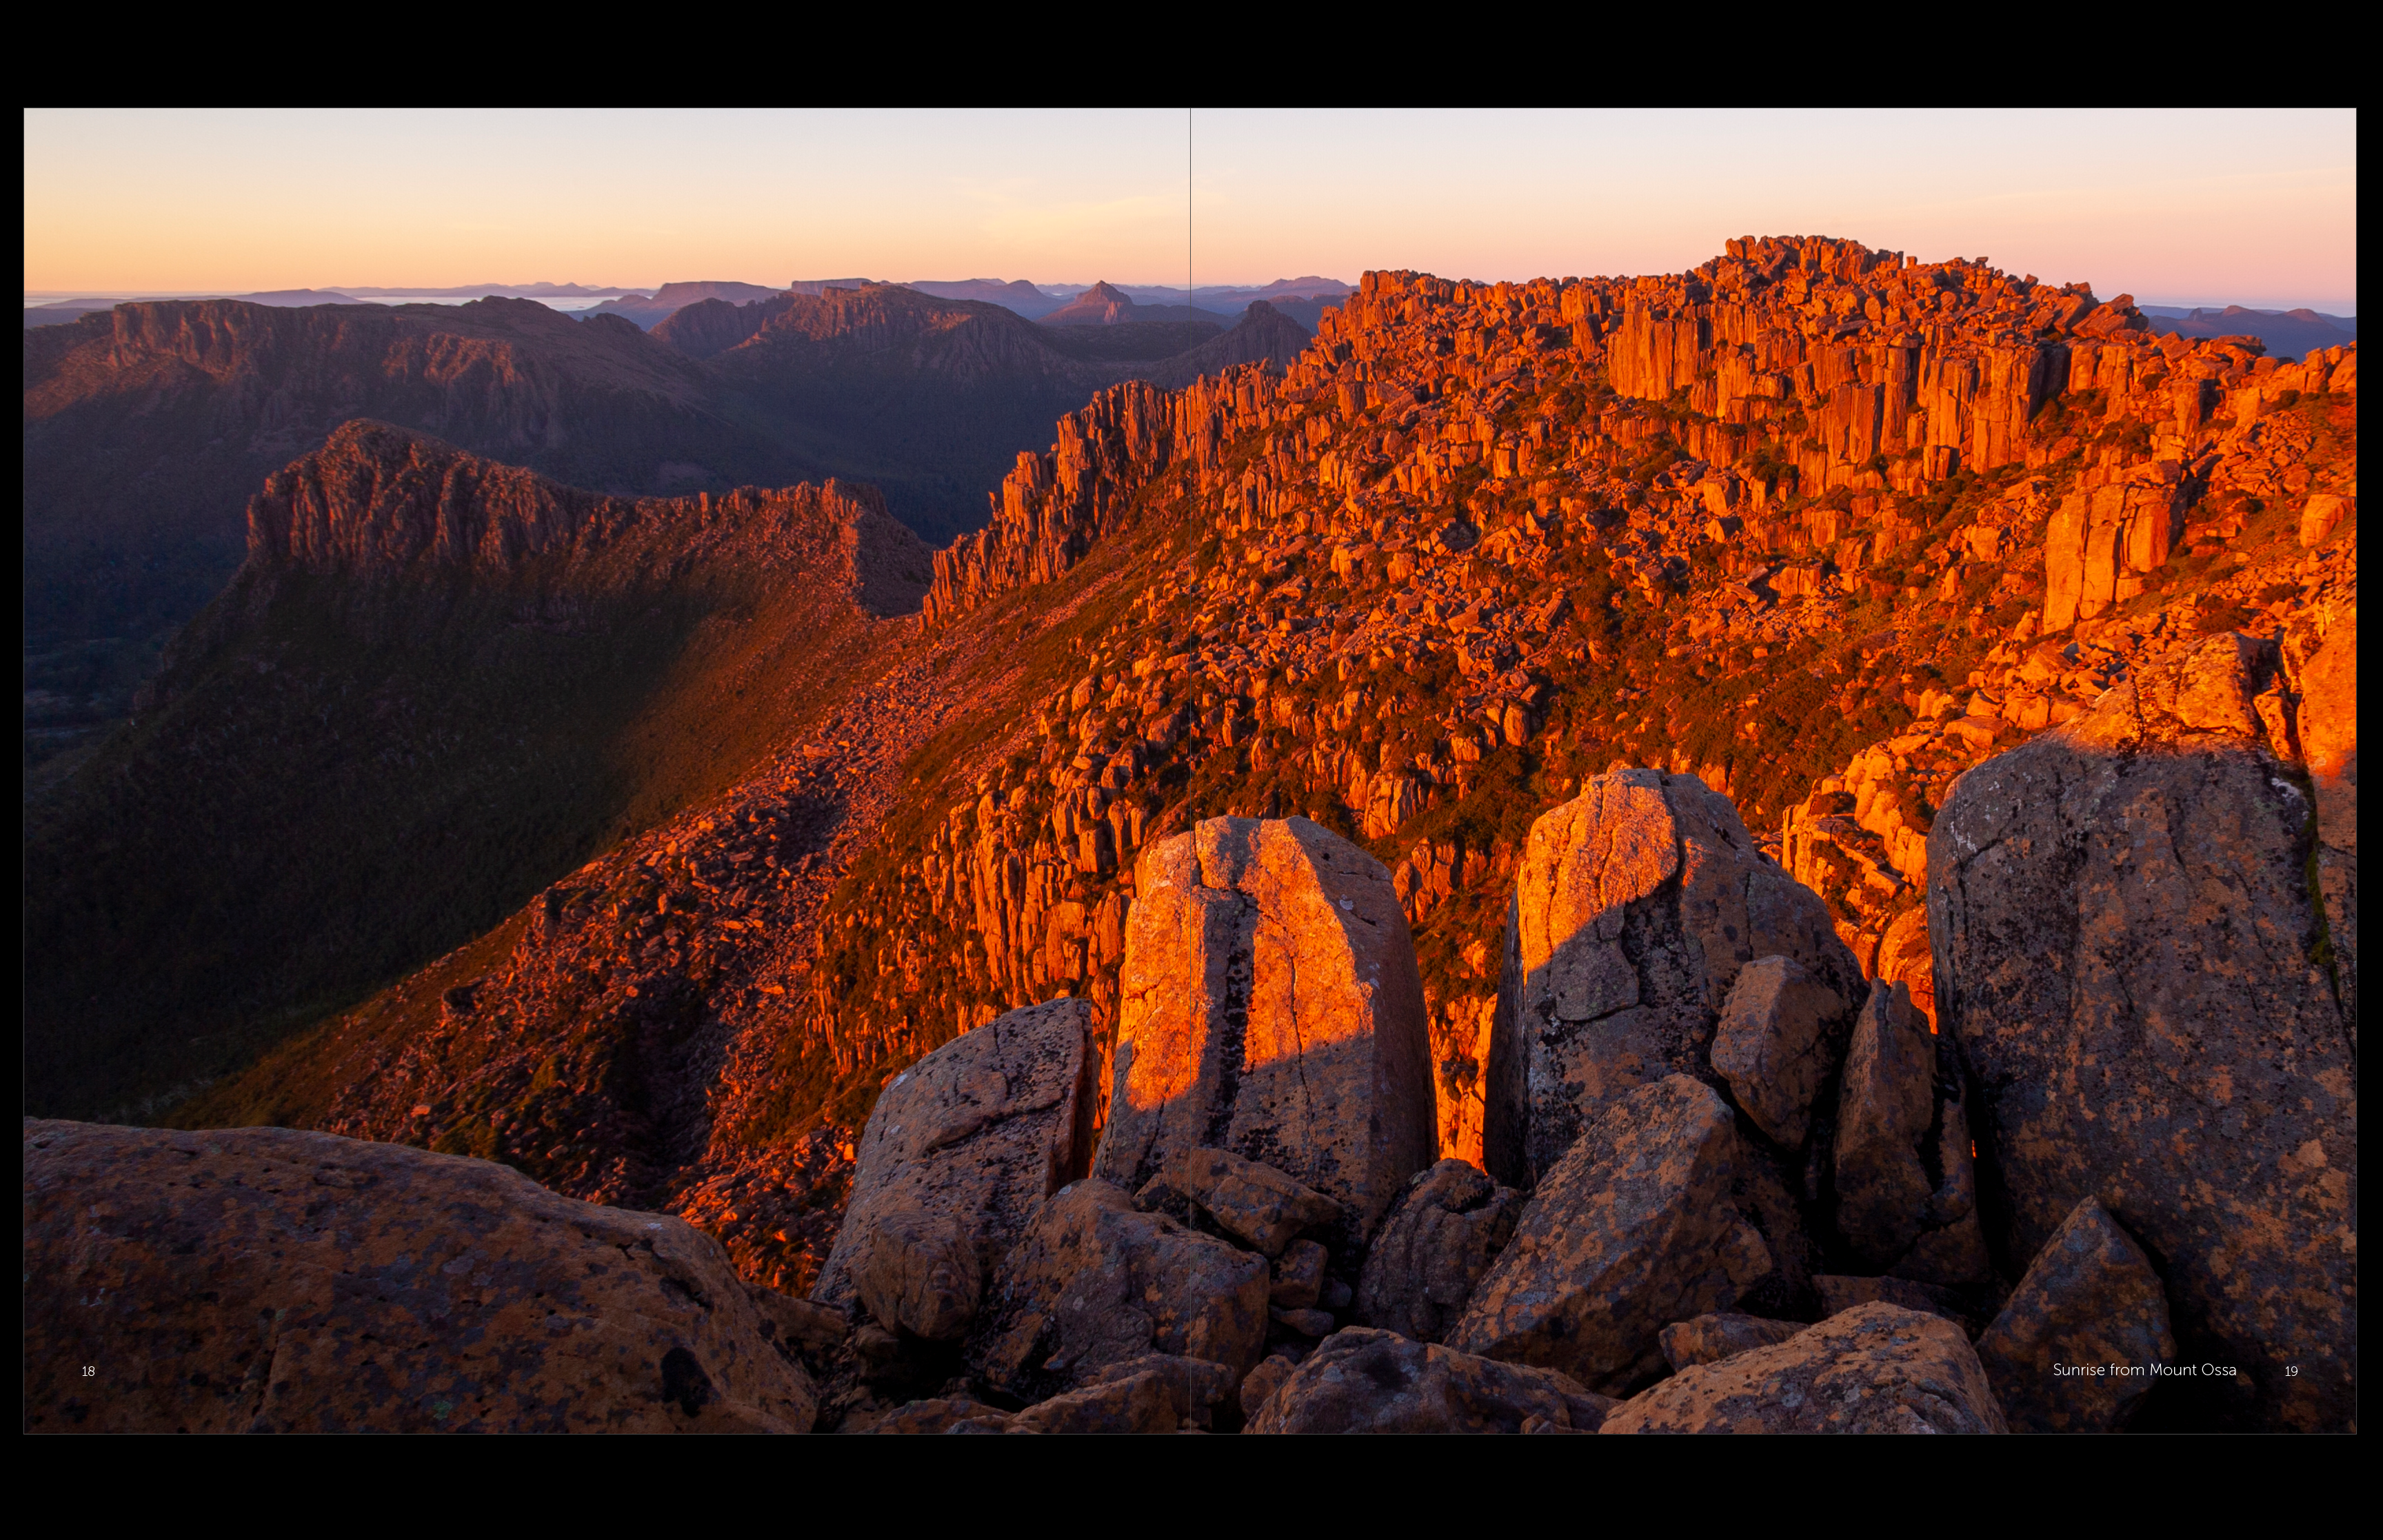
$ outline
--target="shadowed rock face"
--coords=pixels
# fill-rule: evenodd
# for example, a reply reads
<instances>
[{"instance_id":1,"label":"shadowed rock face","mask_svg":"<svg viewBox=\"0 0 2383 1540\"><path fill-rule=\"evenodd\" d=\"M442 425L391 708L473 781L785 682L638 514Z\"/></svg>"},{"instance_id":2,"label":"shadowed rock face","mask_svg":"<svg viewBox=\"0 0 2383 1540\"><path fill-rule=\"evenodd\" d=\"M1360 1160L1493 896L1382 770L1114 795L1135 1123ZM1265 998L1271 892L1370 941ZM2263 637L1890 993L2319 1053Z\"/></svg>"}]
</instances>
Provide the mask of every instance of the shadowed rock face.
<instances>
[{"instance_id":1,"label":"shadowed rock face","mask_svg":"<svg viewBox=\"0 0 2383 1540\"><path fill-rule=\"evenodd\" d=\"M1605 1434L1772 1432L1821 1433L2005 1433L2009 1431L1976 1355L1958 1326L1944 1319L1872 1302L1836 1315L1778 1344L1690 1367L1612 1411L1599 1431Z\"/></svg>"},{"instance_id":2,"label":"shadowed rock face","mask_svg":"<svg viewBox=\"0 0 2383 1540\"><path fill-rule=\"evenodd\" d=\"M1638 1089L1605 1110L1540 1183L1504 1250L1474 1289L1468 1310L1449 1335L1450 1345L1465 1351L1555 1368L1604 1393L1624 1394L1665 1369L1659 1334L1666 1324L1754 1300L1776 1310L1802 1293L1810 1267L1797 1212L1783 1188L1737 1132L1731 1111L1710 1089L1683 1075Z\"/></svg>"},{"instance_id":3,"label":"shadowed rock face","mask_svg":"<svg viewBox=\"0 0 2383 1540\"><path fill-rule=\"evenodd\" d=\"M1268 1269L1264 1258L1190 1229L1163 1214L1138 1212L1123 1190L1096 1178L1071 1184L1044 1203L994 1279L987 1310L969 1342L969 1360L987 1380L1011 1393L1031 1397L1097 1380L1101 1370L1156 1352L1224 1364L1236 1384L1258 1360L1267 1324Z\"/></svg>"},{"instance_id":4,"label":"shadowed rock face","mask_svg":"<svg viewBox=\"0 0 2383 1540\"><path fill-rule=\"evenodd\" d=\"M1976 1210L1976 1187L1966 1107L1956 1067L1939 1057L1938 1042L1901 986L1874 982L1855 1029L1841 1089L1834 1150L1835 1225L1843 1239L1867 1264L1930 1283L1953 1287L1982 1279L1990 1266Z\"/></svg>"},{"instance_id":5,"label":"shadowed rock face","mask_svg":"<svg viewBox=\"0 0 2383 1540\"><path fill-rule=\"evenodd\" d=\"M1252 1412L1251 1433L1364 1434L1593 1432L1614 1403L1557 1372L1501 1361L1405 1338L1387 1331L1351 1327L1329 1337Z\"/></svg>"},{"instance_id":6,"label":"shadowed rock face","mask_svg":"<svg viewBox=\"0 0 2383 1540\"><path fill-rule=\"evenodd\" d=\"M2356 611L2353 604L2328 627L2315 652L2300 669L2295 683L2301 697L2295 723L2315 801L2318 840L2317 874L2326 917L2327 939L2336 960L2334 977L2354 1050L2357 1016L2356 968L2357 898L2356 855L2357 716Z\"/></svg>"},{"instance_id":7,"label":"shadowed rock face","mask_svg":"<svg viewBox=\"0 0 2383 1540\"><path fill-rule=\"evenodd\" d=\"M2109 1432L2154 1385L2149 1366L2173 1361L2177 1353L2162 1282L2139 1246L2090 1198L2080 1203L2042 1250L2000 1314L1978 1342L1978 1351L2014 1429L2023 1432Z\"/></svg>"},{"instance_id":8,"label":"shadowed rock face","mask_svg":"<svg viewBox=\"0 0 2383 1540\"><path fill-rule=\"evenodd\" d=\"M806 1374L767 1342L761 1319L717 1243L676 1219L575 1202L491 1163L317 1134L263 1128L187 1133L29 1120L24 1124L26 1323L28 1428L88 1432L809 1431L816 1398Z\"/></svg>"},{"instance_id":9,"label":"shadowed rock face","mask_svg":"<svg viewBox=\"0 0 2383 1540\"><path fill-rule=\"evenodd\" d=\"M2181 648L2075 722L1974 769L1957 782L1931 836L1929 904L1941 1010L1980 1086L1981 1147L1990 1144L2006 1204L1993 1238L2015 1268L2031 1260L2082 1199L2094 1198L2160 1262L2183 1352L2239 1367L2231 1411L2238 1426L2340 1430L2354 1420L2355 1158L2354 950L2321 946L2319 832L2293 742L2294 705L2275 645L2228 633Z\"/></svg>"},{"instance_id":10,"label":"shadowed rock face","mask_svg":"<svg viewBox=\"0 0 2383 1540\"><path fill-rule=\"evenodd\" d=\"M1695 777L1633 769L1589 779L1579 796L1534 824L1516 880L1491 1045L1485 1142L1491 1175L1522 1187L1550 1168L1599 1112L1644 1084L1677 1073L1722 1083L1706 1061L1721 1014L1742 967L1760 956L1793 959L1808 980L1846 1002L1860 999L1859 972L1818 896L1759 855L1733 806Z\"/></svg>"},{"instance_id":11,"label":"shadowed rock face","mask_svg":"<svg viewBox=\"0 0 2383 1540\"><path fill-rule=\"evenodd\" d=\"M1800 1149L1809 1131L1814 1102L1842 1053L1846 1002L1819 983L1793 957L1763 957L1741 969L1722 1011L1710 1057L1714 1070L1729 1084L1737 1104L1765 1135L1787 1150Z\"/></svg>"},{"instance_id":12,"label":"shadowed rock face","mask_svg":"<svg viewBox=\"0 0 2383 1540\"><path fill-rule=\"evenodd\" d=\"M1357 1291L1358 1314L1367 1324L1393 1330L1419 1341L1439 1341L1461 1315L1478 1279L1508 1242L1525 1201L1520 1192L1500 1186L1466 1162L1448 1158L1414 1178L1373 1240Z\"/></svg>"},{"instance_id":13,"label":"shadowed rock face","mask_svg":"<svg viewBox=\"0 0 2383 1540\"><path fill-rule=\"evenodd\" d=\"M1351 1208L1360 1241L1435 1151L1432 1091L1422 997L1408 929L1385 869L1364 851L1301 818L1278 822L1219 818L1150 848L1142 860L1126 941L1111 1108L1093 1174L1135 1190L1194 1148L1216 1147L1272 1166Z\"/></svg>"},{"instance_id":14,"label":"shadowed rock face","mask_svg":"<svg viewBox=\"0 0 2383 1540\"><path fill-rule=\"evenodd\" d=\"M1064 999L1009 1013L939 1048L908 1070L879 1098L861 1140L850 1207L812 1297L838 1304L858 1296L881 1321L931 1338L957 1337L975 1315L982 1287L1046 1198L1082 1173L1090 1153L1093 1090L1088 1004ZM947 1233L964 1255L945 1261Z\"/></svg>"}]
</instances>

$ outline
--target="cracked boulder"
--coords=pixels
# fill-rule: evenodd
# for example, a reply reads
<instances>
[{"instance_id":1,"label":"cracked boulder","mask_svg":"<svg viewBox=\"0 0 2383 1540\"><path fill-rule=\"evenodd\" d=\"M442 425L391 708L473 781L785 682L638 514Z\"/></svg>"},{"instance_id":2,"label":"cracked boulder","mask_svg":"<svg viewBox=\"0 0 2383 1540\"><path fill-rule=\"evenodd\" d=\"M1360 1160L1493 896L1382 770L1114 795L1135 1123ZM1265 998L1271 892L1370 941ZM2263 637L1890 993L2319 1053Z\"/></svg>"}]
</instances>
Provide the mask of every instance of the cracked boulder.
<instances>
[{"instance_id":1,"label":"cracked boulder","mask_svg":"<svg viewBox=\"0 0 2383 1540\"><path fill-rule=\"evenodd\" d=\"M2172 1361L2177 1355L2162 1281L2139 1246L2092 1198L2080 1202L2035 1258L2003 1310L1976 1346L2014 1431L2054 1433L2109 1432L2118 1425L2155 1382L2149 1366Z\"/></svg>"},{"instance_id":2,"label":"cracked boulder","mask_svg":"<svg viewBox=\"0 0 2383 1540\"><path fill-rule=\"evenodd\" d=\"M1090 1153L1094 1066L1088 1002L1067 999L1013 1011L944 1045L909 1066L880 1095L860 1140L851 1197L842 1226L811 1298L837 1306L857 1299L881 1324L936 1341L960 1338L975 1317L985 1280L1048 1196L1082 1173Z\"/></svg>"},{"instance_id":3,"label":"cracked boulder","mask_svg":"<svg viewBox=\"0 0 2383 1540\"><path fill-rule=\"evenodd\" d=\"M26 1427L38 1432L809 1432L817 1404L811 1381L768 1340L761 1318L718 1243L675 1218L612 1209L564 1198L495 1163L276 1127L188 1132L28 1120L23 1127Z\"/></svg>"},{"instance_id":4,"label":"cracked boulder","mask_svg":"<svg viewBox=\"0 0 2383 1540\"><path fill-rule=\"evenodd\" d=\"M1409 1339L1389 1331L1352 1327L1335 1333L1285 1376L1253 1413L1249 1432L1259 1434L1511 1434L1529 1431L1593 1432L1614 1403L1559 1373L1490 1359Z\"/></svg>"},{"instance_id":5,"label":"cracked boulder","mask_svg":"<svg viewBox=\"0 0 2383 1540\"><path fill-rule=\"evenodd\" d=\"M1905 986L1874 982L1858 1020L1840 1088L1834 1164L1836 1229L1858 1258L1879 1270L1948 1287L1979 1281L1990 1271L1976 1206L1977 1189L1962 1088L1950 1065L1939 1062L1938 1041L1911 1004Z\"/></svg>"},{"instance_id":6,"label":"cracked boulder","mask_svg":"<svg viewBox=\"0 0 2383 1540\"><path fill-rule=\"evenodd\" d=\"M1800 1301L1809 1283L1809 1248L1797 1210L1773 1169L1738 1133L1734 1115L1709 1086L1678 1074L1636 1090L1604 1110L1540 1184L1522 1214L1513 1237L1480 1281L1448 1342L1467 1352L1558 1369L1600 1393L1625 1394L1667 1370L1660 1333L1669 1324L1751 1303L1774 1312Z\"/></svg>"},{"instance_id":7,"label":"cracked boulder","mask_svg":"<svg viewBox=\"0 0 2383 1540\"><path fill-rule=\"evenodd\" d=\"M1846 1000L1859 998L1860 974L1820 897L1760 855L1732 804L1693 777L1641 768L1590 778L1578 797L1537 820L1523 853L1510 911L1485 1092L1487 1166L1500 1181L1525 1188L1561 1160L1583 1127L1614 1102L1671 1074L1721 1081L1708 1061L1723 1007L1745 966L1762 956L1792 959L1810 982Z\"/></svg>"},{"instance_id":8,"label":"cracked boulder","mask_svg":"<svg viewBox=\"0 0 2383 1540\"><path fill-rule=\"evenodd\" d=\"M1217 818L1148 848L1138 869L1126 938L1109 1118L1093 1174L1135 1192L1196 1149L1216 1148L1273 1168L1345 1206L1360 1243L1414 1174L1436 1156L1435 1103L1423 998L1409 929L1386 869L1364 851L1303 818L1278 821Z\"/></svg>"},{"instance_id":9,"label":"cracked boulder","mask_svg":"<svg viewBox=\"0 0 2383 1540\"><path fill-rule=\"evenodd\" d=\"M1266 1258L1181 1225L1166 1214L1141 1212L1123 1189L1094 1177L1067 1187L1044 1204L998 1270L968 1350L969 1361L990 1383L1026 1399L1039 1398L1093 1382L1109 1367L1154 1354L1200 1359L1226 1367L1234 1385L1257 1363L1267 1328L1270 1274Z\"/></svg>"},{"instance_id":10,"label":"cracked boulder","mask_svg":"<svg viewBox=\"0 0 2383 1540\"><path fill-rule=\"evenodd\" d=\"M2275 644L2229 633L2186 645L2105 696L2092 712L1974 768L1955 783L1930 837L1928 897L1941 1023L1976 1077L1975 1126L1990 1150L2009 1217L1988 1243L2013 1259L2035 1257L2086 1197L2125 1215L2130 1231L2161 1263L2179 1348L2189 1360L2235 1364L2238 1375L2200 1387L2194 1416L2211 1426L2341 1431L2354 1424L2356 1199L2354 955L2329 945L2320 823L2294 746L2296 705Z\"/></svg>"},{"instance_id":11,"label":"cracked boulder","mask_svg":"<svg viewBox=\"0 0 2383 1540\"><path fill-rule=\"evenodd\" d=\"M1604 1434L1673 1433L2001 1434L2009 1431L1980 1361L1960 1328L1949 1321L1883 1303L1871 1303L1837 1314L1781 1342L1689 1367L1614 1409L1599 1429Z\"/></svg>"},{"instance_id":12,"label":"cracked boulder","mask_svg":"<svg viewBox=\"0 0 2383 1540\"><path fill-rule=\"evenodd\" d=\"M1448 1158L1414 1178L1386 1220L1369 1250L1357 1289L1357 1313L1362 1321L1418 1341L1439 1342L1462 1314L1478 1279L1509 1241L1524 1204L1523 1194L1498 1184L1467 1162Z\"/></svg>"}]
</instances>

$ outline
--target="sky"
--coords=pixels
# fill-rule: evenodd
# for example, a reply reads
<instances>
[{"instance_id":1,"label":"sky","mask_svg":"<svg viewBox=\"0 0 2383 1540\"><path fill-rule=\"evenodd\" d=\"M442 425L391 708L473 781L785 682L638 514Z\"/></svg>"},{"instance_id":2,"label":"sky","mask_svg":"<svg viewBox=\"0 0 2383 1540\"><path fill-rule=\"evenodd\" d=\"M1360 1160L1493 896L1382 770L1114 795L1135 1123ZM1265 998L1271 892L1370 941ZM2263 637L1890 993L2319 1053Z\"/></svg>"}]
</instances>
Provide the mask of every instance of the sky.
<instances>
[{"instance_id":1,"label":"sky","mask_svg":"<svg viewBox=\"0 0 2383 1540\"><path fill-rule=\"evenodd\" d=\"M307 112L25 111L24 288L110 293L558 281L648 287L673 279L1025 277L1037 282L1250 283L1315 273L1353 281L1366 268L1410 268L1482 280L1684 271L1742 234L1833 235L1933 261L1960 256L2143 302L2355 310L2355 111L2179 111L1692 112L1557 111Z\"/></svg>"}]
</instances>

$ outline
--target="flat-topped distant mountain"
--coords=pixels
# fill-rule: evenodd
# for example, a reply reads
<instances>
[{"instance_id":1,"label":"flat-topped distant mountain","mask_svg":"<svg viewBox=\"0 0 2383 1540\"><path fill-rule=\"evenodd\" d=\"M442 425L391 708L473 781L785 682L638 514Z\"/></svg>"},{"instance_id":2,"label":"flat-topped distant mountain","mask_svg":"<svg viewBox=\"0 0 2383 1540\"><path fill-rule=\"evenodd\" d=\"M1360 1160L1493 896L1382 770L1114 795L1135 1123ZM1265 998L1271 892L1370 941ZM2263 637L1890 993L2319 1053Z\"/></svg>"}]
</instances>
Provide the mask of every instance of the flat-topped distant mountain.
<instances>
[{"instance_id":1,"label":"flat-topped distant mountain","mask_svg":"<svg viewBox=\"0 0 2383 1540\"><path fill-rule=\"evenodd\" d=\"M1048 293L1027 280L976 279L950 281L912 280L905 286L939 298L998 303L1028 319L1039 319L1068 303L1068 300Z\"/></svg>"},{"instance_id":2,"label":"flat-topped distant mountain","mask_svg":"<svg viewBox=\"0 0 2383 1540\"><path fill-rule=\"evenodd\" d=\"M2198 339L2249 335L2264 342L2269 354L2280 358L2297 358L2312 351L2343 345L2356 339L2356 317L2327 314L2305 307L2286 311L2251 309L2235 304L2221 308L2142 307L2155 333Z\"/></svg>"},{"instance_id":3,"label":"flat-topped distant mountain","mask_svg":"<svg viewBox=\"0 0 2383 1540\"><path fill-rule=\"evenodd\" d=\"M119 303L133 302L126 300L98 298L64 301L26 308L24 325L29 327L58 325L79 319L85 314L110 310ZM340 292L303 289L225 296L241 302L275 308L299 308L327 304L352 304L360 302L355 297Z\"/></svg>"},{"instance_id":4,"label":"flat-topped distant mountain","mask_svg":"<svg viewBox=\"0 0 2383 1540\"><path fill-rule=\"evenodd\" d=\"M617 286L593 286L542 281L529 284L488 283L444 287L414 286L336 286L340 292L360 297L427 297L476 299L491 295L511 298L589 298L629 295L636 291Z\"/></svg>"},{"instance_id":5,"label":"flat-topped distant mountain","mask_svg":"<svg viewBox=\"0 0 2383 1540\"><path fill-rule=\"evenodd\" d=\"M355 297L341 292L309 289L299 289L247 293L228 297L242 302L274 307L293 308L327 304L351 304L359 302Z\"/></svg>"},{"instance_id":6,"label":"flat-topped distant mountain","mask_svg":"<svg viewBox=\"0 0 2383 1540\"><path fill-rule=\"evenodd\" d=\"M28 328L54 326L69 323L88 314L111 309L122 301L110 298L79 298L25 306L23 326Z\"/></svg>"}]
</instances>

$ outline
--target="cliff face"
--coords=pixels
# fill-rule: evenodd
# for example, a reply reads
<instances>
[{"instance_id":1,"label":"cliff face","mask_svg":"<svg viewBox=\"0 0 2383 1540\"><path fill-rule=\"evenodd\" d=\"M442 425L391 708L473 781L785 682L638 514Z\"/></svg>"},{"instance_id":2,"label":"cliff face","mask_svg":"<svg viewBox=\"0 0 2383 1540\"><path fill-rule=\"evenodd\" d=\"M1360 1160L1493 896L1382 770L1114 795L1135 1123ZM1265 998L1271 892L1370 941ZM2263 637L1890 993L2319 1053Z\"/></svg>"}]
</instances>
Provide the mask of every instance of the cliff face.
<instances>
[{"instance_id":1,"label":"cliff face","mask_svg":"<svg viewBox=\"0 0 2383 1540\"><path fill-rule=\"evenodd\" d=\"M1735 804L1751 838L1815 890L1861 971L1933 1005L1922 894L1932 826L1956 779L1998 750L2080 715L2148 660L2204 635L2245 630L2304 659L2355 607L2356 350L2279 365L2241 346L2150 337L2125 306L1965 263L1915 265L1845 240L1746 241L1690 276L1488 285L1372 273L1279 376L1248 365L1179 390L1113 385L1013 462L985 527L937 554L925 630L826 714L785 726L768 769L560 879L512 919L193 1105L194 1119L276 1110L336 1131L497 1154L567 1192L663 1204L720 1235L746 1275L797 1287L825 1255L859 1126L879 1088L926 1052L1016 1007L1065 992L1088 1002L1103 1053L1114 1041L1140 851L1209 817L1303 815L1364 844L1388 869L1417 941L1441 1152L1478 1160L1499 961L1519 852L1535 819L1618 761L1694 777Z\"/></svg>"},{"instance_id":2,"label":"cliff face","mask_svg":"<svg viewBox=\"0 0 2383 1540\"><path fill-rule=\"evenodd\" d=\"M914 610L930 555L916 536L892 519L875 487L837 483L677 499L632 499L592 494L388 425L357 419L334 431L325 447L269 477L248 509L250 565L261 573L295 571L383 581L425 569L500 580L540 566L561 585L619 585L633 574L650 583L668 582L709 562L756 584L773 569L799 569L809 582L838 582L856 601L867 595L886 614ZM902 574L911 574L911 593L902 593Z\"/></svg>"}]
</instances>

